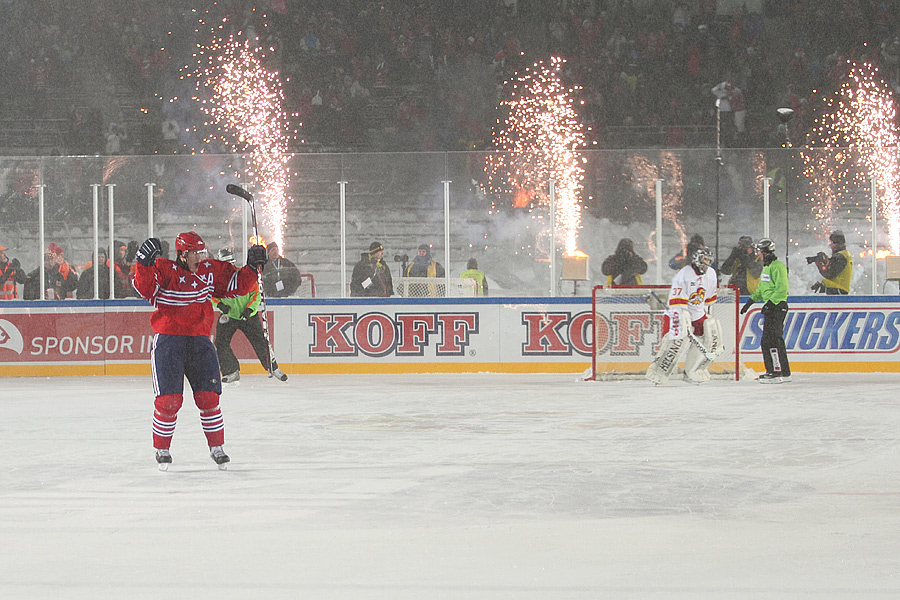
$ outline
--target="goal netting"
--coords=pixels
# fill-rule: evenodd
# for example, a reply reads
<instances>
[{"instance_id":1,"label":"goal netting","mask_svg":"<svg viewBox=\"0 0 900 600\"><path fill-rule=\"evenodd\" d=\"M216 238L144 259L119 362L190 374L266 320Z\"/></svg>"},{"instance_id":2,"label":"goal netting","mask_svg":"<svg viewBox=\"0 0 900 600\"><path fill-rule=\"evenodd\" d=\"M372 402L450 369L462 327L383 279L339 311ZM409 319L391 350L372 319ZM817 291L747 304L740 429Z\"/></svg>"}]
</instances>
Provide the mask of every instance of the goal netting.
<instances>
[{"instance_id":1,"label":"goal netting","mask_svg":"<svg viewBox=\"0 0 900 600\"><path fill-rule=\"evenodd\" d=\"M592 380L636 379L644 376L660 345L663 319L670 286L650 286L593 287L593 337ZM738 338L739 290L734 286L720 286L717 291L717 301L710 306L710 315L718 319L721 326L724 351L720 357L710 365L709 371L713 378L739 379L741 374Z\"/></svg>"},{"instance_id":2,"label":"goal netting","mask_svg":"<svg viewBox=\"0 0 900 600\"><path fill-rule=\"evenodd\" d=\"M476 296L477 290L477 282L470 278L456 278L402 277L395 282L395 290L398 296L411 298L422 297L465 297Z\"/></svg>"}]
</instances>

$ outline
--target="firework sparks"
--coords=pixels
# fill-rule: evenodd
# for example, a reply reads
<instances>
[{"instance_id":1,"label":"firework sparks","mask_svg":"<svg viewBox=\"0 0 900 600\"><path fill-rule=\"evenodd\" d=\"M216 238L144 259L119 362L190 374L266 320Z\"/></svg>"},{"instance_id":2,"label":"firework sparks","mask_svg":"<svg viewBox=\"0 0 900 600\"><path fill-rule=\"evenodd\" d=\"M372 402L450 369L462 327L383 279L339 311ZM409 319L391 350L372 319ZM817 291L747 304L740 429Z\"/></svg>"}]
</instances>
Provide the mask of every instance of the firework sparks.
<instances>
[{"instance_id":1,"label":"firework sparks","mask_svg":"<svg viewBox=\"0 0 900 600\"><path fill-rule=\"evenodd\" d=\"M830 150L825 152L811 147L801 153L804 164L804 174L819 194L814 199L816 216L831 226L840 211L841 200L853 197L854 190L866 189L869 178L874 178L878 185L881 213L887 222L890 248L894 254L900 254L900 170L897 147L899 143L896 122L896 104L890 87L881 79L877 69L870 62L848 63L849 72L839 90L825 102L827 109L813 130L814 144Z\"/></svg>"},{"instance_id":2,"label":"firework sparks","mask_svg":"<svg viewBox=\"0 0 900 600\"><path fill-rule=\"evenodd\" d=\"M206 142L221 141L235 152L248 152L249 158L246 175L256 186L255 195L261 208L261 222L267 227L273 240L283 245L288 196L289 174L287 166L290 157L288 152L290 139L296 138L297 130L290 130L289 123L294 116L283 111L284 95L278 72L266 68L267 51L273 51L257 45L258 39L242 41L237 33L224 38L215 36L209 44L199 46L193 75L201 109L208 118L204 125Z\"/></svg>"},{"instance_id":3,"label":"firework sparks","mask_svg":"<svg viewBox=\"0 0 900 600\"><path fill-rule=\"evenodd\" d=\"M583 159L578 149L584 146L583 128L573 107L572 94L576 88L566 88L559 77L565 59L552 56L549 66L540 61L504 84L510 97L500 103L508 112L504 123L499 122L494 137L494 145L500 152L489 155L486 160L487 183L485 191L497 197L507 195L513 198L515 206L526 206L532 202L547 207L550 201L546 191L549 180L555 180L556 202L556 226L565 231L565 250L568 255L574 255L577 247L577 232L581 224L580 196L584 174Z\"/></svg>"},{"instance_id":4,"label":"firework sparks","mask_svg":"<svg viewBox=\"0 0 900 600\"><path fill-rule=\"evenodd\" d=\"M656 192L655 188L657 179L663 179L667 183L663 186L662 205L662 218L671 223L680 239L681 247L687 243L687 236L681 219L682 215L683 195L684 188L681 159L674 153L670 151L662 151L657 163L652 163L647 155L636 154L628 158L627 163L632 174L634 186L642 192L641 196L647 199L650 204L655 203ZM649 242L651 251L656 252L655 243L652 238Z\"/></svg>"}]
</instances>

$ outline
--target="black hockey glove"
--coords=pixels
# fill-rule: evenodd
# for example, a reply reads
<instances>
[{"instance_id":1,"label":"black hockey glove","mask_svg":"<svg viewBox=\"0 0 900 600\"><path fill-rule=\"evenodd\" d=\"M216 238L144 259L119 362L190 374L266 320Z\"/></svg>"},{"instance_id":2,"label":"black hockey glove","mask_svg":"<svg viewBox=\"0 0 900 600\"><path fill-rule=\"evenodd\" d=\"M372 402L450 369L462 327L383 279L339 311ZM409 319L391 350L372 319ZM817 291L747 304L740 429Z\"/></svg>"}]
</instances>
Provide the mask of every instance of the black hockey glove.
<instances>
[{"instance_id":1,"label":"black hockey glove","mask_svg":"<svg viewBox=\"0 0 900 600\"><path fill-rule=\"evenodd\" d=\"M741 314L746 314L746 313L750 308L753 303L754 305L754 300L750 297L745 304L743 306L740 311Z\"/></svg>"},{"instance_id":2,"label":"black hockey glove","mask_svg":"<svg viewBox=\"0 0 900 600\"><path fill-rule=\"evenodd\" d=\"M227 314L229 311L229 307L223 302L217 302L217 307L223 314Z\"/></svg>"},{"instance_id":3,"label":"black hockey glove","mask_svg":"<svg viewBox=\"0 0 900 600\"><path fill-rule=\"evenodd\" d=\"M21 266L20 262L17 258L13 258L10 262L11 267L11 271L15 272L20 270Z\"/></svg>"},{"instance_id":4,"label":"black hockey glove","mask_svg":"<svg viewBox=\"0 0 900 600\"><path fill-rule=\"evenodd\" d=\"M267 251L266 248L260 245L253 245L248 249L247 258L247 265L259 272L262 272L264 266L268 261Z\"/></svg>"},{"instance_id":5,"label":"black hockey glove","mask_svg":"<svg viewBox=\"0 0 900 600\"><path fill-rule=\"evenodd\" d=\"M154 265L156 260L162 254L162 246L160 240L157 238L149 238L144 241L136 252L135 257L138 263L143 266L149 267Z\"/></svg>"},{"instance_id":6,"label":"black hockey glove","mask_svg":"<svg viewBox=\"0 0 900 600\"><path fill-rule=\"evenodd\" d=\"M252 309L250 307L246 307L242 312L241 317L242 320L246 320L250 318L252 313Z\"/></svg>"}]
</instances>

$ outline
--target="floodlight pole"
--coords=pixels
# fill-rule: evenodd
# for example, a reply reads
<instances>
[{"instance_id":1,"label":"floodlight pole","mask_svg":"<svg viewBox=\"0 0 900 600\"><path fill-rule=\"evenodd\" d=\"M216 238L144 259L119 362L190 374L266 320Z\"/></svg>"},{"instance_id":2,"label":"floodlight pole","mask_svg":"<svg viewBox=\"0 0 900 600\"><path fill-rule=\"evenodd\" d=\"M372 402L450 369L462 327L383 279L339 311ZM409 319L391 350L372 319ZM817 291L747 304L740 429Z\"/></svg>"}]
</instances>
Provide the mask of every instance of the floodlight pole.
<instances>
[{"instance_id":1,"label":"floodlight pole","mask_svg":"<svg viewBox=\"0 0 900 600\"><path fill-rule=\"evenodd\" d=\"M715 263L717 269L719 264L719 251L720 221L722 216L721 209L720 191L721 169L723 163L721 151L721 118L720 99L717 98L716 103L716 184L715 190L716 200L715 231Z\"/></svg>"},{"instance_id":2,"label":"floodlight pole","mask_svg":"<svg viewBox=\"0 0 900 600\"><path fill-rule=\"evenodd\" d=\"M656 280L657 284L663 284L662 269L663 258L662 247L662 193L663 179L656 179L655 183L656 211L656 253L657 257L656 274Z\"/></svg>"},{"instance_id":3,"label":"floodlight pole","mask_svg":"<svg viewBox=\"0 0 900 600\"><path fill-rule=\"evenodd\" d=\"M788 184L789 178L792 172L792 150L788 155L789 162L787 172L787 174L784 179L785 209L785 234L786 232L784 259L785 265L789 269L789 242L790 238L789 215L789 203ZM784 108L775 109L777 116L782 124L784 124L785 128L786 147L791 149L792 145L790 138L788 122L792 119L795 113L794 109Z\"/></svg>"}]
</instances>

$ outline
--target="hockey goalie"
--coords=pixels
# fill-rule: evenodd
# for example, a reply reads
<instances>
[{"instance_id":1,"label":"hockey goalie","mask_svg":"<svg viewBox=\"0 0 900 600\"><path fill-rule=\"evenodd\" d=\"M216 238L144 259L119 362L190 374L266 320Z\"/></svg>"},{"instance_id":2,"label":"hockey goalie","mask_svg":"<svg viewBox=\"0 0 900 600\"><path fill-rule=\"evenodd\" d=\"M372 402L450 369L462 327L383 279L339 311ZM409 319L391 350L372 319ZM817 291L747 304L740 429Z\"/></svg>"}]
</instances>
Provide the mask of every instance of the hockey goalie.
<instances>
[{"instance_id":1,"label":"hockey goalie","mask_svg":"<svg viewBox=\"0 0 900 600\"><path fill-rule=\"evenodd\" d=\"M663 320L660 348L646 374L646 378L657 384L665 383L676 370L680 362L684 360L684 380L694 383L703 383L710 379L709 366L723 351L721 327L717 319L709 315L709 306L716 302L716 292L718 288L717 274L711 265L712 255L708 247L703 246L694 250L689 264L682 268L673 279Z\"/></svg>"}]
</instances>

